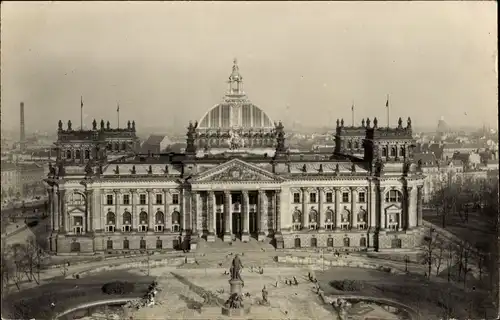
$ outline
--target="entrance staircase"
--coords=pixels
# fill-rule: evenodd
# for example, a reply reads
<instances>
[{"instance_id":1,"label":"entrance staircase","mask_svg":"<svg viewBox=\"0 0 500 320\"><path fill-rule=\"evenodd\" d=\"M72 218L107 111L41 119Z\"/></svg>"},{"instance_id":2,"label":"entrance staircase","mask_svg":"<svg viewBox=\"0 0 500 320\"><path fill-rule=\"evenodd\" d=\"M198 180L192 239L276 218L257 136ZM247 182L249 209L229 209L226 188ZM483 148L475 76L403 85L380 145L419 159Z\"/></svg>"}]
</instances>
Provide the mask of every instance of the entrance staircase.
<instances>
[{"instance_id":1,"label":"entrance staircase","mask_svg":"<svg viewBox=\"0 0 500 320\"><path fill-rule=\"evenodd\" d=\"M223 242L221 238L216 238L215 242L207 242L206 240L202 239L199 240L196 251L197 254L203 254L223 253L227 254L232 253L260 252L268 252L275 251L274 247L271 243L271 238L266 238L266 241L260 242L254 238L250 238L249 242L243 242L239 239L234 240L232 243Z\"/></svg>"}]
</instances>

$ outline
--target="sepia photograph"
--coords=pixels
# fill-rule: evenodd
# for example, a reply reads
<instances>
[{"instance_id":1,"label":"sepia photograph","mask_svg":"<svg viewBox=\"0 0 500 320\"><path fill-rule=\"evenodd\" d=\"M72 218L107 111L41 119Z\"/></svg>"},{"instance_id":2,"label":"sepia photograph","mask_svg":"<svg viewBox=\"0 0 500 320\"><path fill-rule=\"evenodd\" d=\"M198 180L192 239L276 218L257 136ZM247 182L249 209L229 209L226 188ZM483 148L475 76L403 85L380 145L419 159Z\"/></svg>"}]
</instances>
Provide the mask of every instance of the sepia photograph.
<instances>
[{"instance_id":1,"label":"sepia photograph","mask_svg":"<svg viewBox=\"0 0 500 320\"><path fill-rule=\"evenodd\" d=\"M1 5L0 57L1 175L1 319L97 320L101 319L152 320L176 319L317 320L500 320L500 273L497 1L3 1Z\"/></svg>"}]
</instances>

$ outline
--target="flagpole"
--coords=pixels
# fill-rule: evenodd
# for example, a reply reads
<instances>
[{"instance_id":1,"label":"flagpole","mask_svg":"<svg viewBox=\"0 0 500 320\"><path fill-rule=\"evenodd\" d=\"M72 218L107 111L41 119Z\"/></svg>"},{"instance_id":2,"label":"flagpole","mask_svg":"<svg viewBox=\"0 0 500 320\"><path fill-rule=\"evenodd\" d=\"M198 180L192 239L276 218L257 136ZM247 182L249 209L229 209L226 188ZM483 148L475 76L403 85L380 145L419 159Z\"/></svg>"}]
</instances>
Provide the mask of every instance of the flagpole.
<instances>
[{"instance_id":1,"label":"flagpole","mask_svg":"<svg viewBox=\"0 0 500 320\"><path fill-rule=\"evenodd\" d=\"M117 126L118 129L120 125L119 110L120 112L119 106L119 102L117 105L117 123L118 121Z\"/></svg>"},{"instance_id":2,"label":"flagpole","mask_svg":"<svg viewBox=\"0 0 500 320\"><path fill-rule=\"evenodd\" d=\"M81 96L81 131L83 131L83 96Z\"/></svg>"},{"instance_id":3,"label":"flagpole","mask_svg":"<svg viewBox=\"0 0 500 320\"><path fill-rule=\"evenodd\" d=\"M354 101L352 104L352 125L354 128Z\"/></svg>"},{"instance_id":4,"label":"flagpole","mask_svg":"<svg viewBox=\"0 0 500 320\"><path fill-rule=\"evenodd\" d=\"M390 114L389 107L390 109L389 104L389 94L387 94L386 108L387 110L386 109L387 115L387 126L389 129L390 125Z\"/></svg>"}]
</instances>

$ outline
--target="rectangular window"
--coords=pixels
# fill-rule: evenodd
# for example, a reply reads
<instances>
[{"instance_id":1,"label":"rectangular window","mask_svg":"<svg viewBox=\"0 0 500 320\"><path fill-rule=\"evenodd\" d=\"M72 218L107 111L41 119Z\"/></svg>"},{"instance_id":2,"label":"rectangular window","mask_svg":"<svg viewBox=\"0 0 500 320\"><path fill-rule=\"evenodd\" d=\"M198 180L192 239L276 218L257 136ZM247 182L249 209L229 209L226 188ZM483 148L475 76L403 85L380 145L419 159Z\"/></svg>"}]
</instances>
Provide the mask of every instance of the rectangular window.
<instances>
[{"instance_id":1,"label":"rectangular window","mask_svg":"<svg viewBox=\"0 0 500 320\"><path fill-rule=\"evenodd\" d=\"M294 193L293 196L293 203L300 203L300 193Z\"/></svg>"},{"instance_id":2,"label":"rectangular window","mask_svg":"<svg viewBox=\"0 0 500 320\"><path fill-rule=\"evenodd\" d=\"M359 202L361 203L365 203L366 201L365 196L365 192L359 192L358 197Z\"/></svg>"},{"instance_id":3,"label":"rectangular window","mask_svg":"<svg viewBox=\"0 0 500 320\"><path fill-rule=\"evenodd\" d=\"M316 193L310 193L310 195L308 196L310 196L309 200L311 200L308 202L312 203L316 203L317 201L316 197Z\"/></svg>"},{"instance_id":4,"label":"rectangular window","mask_svg":"<svg viewBox=\"0 0 500 320\"><path fill-rule=\"evenodd\" d=\"M162 204L163 200L162 202L163 197L162 196L164 195L160 194L156 194L156 204Z\"/></svg>"},{"instance_id":5,"label":"rectangular window","mask_svg":"<svg viewBox=\"0 0 500 320\"><path fill-rule=\"evenodd\" d=\"M129 240L125 239L123 242L123 249L129 249Z\"/></svg>"},{"instance_id":6,"label":"rectangular window","mask_svg":"<svg viewBox=\"0 0 500 320\"><path fill-rule=\"evenodd\" d=\"M140 203L141 205L145 205L146 203L146 194L140 194Z\"/></svg>"},{"instance_id":7,"label":"rectangular window","mask_svg":"<svg viewBox=\"0 0 500 320\"><path fill-rule=\"evenodd\" d=\"M140 242L140 249L146 249L146 240L141 239Z\"/></svg>"},{"instance_id":8,"label":"rectangular window","mask_svg":"<svg viewBox=\"0 0 500 320\"><path fill-rule=\"evenodd\" d=\"M163 247L162 240L157 240L156 243L156 249L162 249Z\"/></svg>"},{"instance_id":9,"label":"rectangular window","mask_svg":"<svg viewBox=\"0 0 500 320\"><path fill-rule=\"evenodd\" d=\"M111 240L107 240L107 248L108 250L113 249L113 241Z\"/></svg>"},{"instance_id":10,"label":"rectangular window","mask_svg":"<svg viewBox=\"0 0 500 320\"><path fill-rule=\"evenodd\" d=\"M172 204L179 204L179 194L173 194L172 197Z\"/></svg>"},{"instance_id":11,"label":"rectangular window","mask_svg":"<svg viewBox=\"0 0 500 320\"><path fill-rule=\"evenodd\" d=\"M329 203L333 203L333 194L331 192L327 192L329 193L326 193L326 202Z\"/></svg>"},{"instance_id":12,"label":"rectangular window","mask_svg":"<svg viewBox=\"0 0 500 320\"><path fill-rule=\"evenodd\" d=\"M342 195L342 202L347 203L349 202L349 192L343 192Z\"/></svg>"},{"instance_id":13,"label":"rectangular window","mask_svg":"<svg viewBox=\"0 0 500 320\"><path fill-rule=\"evenodd\" d=\"M129 205L130 203L130 196L128 194L124 194L123 197L123 204L125 205Z\"/></svg>"},{"instance_id":14,"label":"rectangular window","mask_svg":"<svg viewBox=\"0 0 500 320\"><path fill-rule=\"evenodd\" d=\"M107 202L106 200L107 205L113 205L113 195L107 195Z\"/></svg>"}]
</instances>

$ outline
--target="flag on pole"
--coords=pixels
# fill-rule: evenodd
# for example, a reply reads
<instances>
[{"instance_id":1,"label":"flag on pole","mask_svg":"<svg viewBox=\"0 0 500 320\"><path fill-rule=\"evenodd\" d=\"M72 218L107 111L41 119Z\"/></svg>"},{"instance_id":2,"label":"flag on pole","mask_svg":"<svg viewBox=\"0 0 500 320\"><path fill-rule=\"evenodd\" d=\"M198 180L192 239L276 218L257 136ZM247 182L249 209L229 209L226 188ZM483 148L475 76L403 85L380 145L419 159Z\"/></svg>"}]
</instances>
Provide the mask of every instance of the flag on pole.
<instances>
[{"instance_id":1,"label":"flag on pole","mask_svg":"<svg viewBox=\"0 0 500 320\"><path fill-rule=\"evenodd\" d=\"M387 109L389 106L389 97L387 97L386 106Z\"/></svg>"},{"instance_id":2,"label":"flag on pole","mask_svg":"<svg viewBox=\"0 0 500 320\"><path fill-rule=\"evenodd\" d=\"M117 112L121 111L120 110L119 104L117 104Z\"/></svg>"},{"instance_id":3,"label":"flag on pole","mask_svg":"<svg viewBox=\"0 0 500 320\"><path fill-rule=\"evenodd\" d=\"M81 109L83 109L83 98L81 95Z\"/></svg>"},{"instance_id":4,"label":"flag on pole","mask_svg":"<svg viewBox=\"0 0 500 320\"><path fill-rule=\"evenodd\" d=\"M351 109L351 111L354 111L354 104L353 102Z\"/></svg>"}]
</instances>

